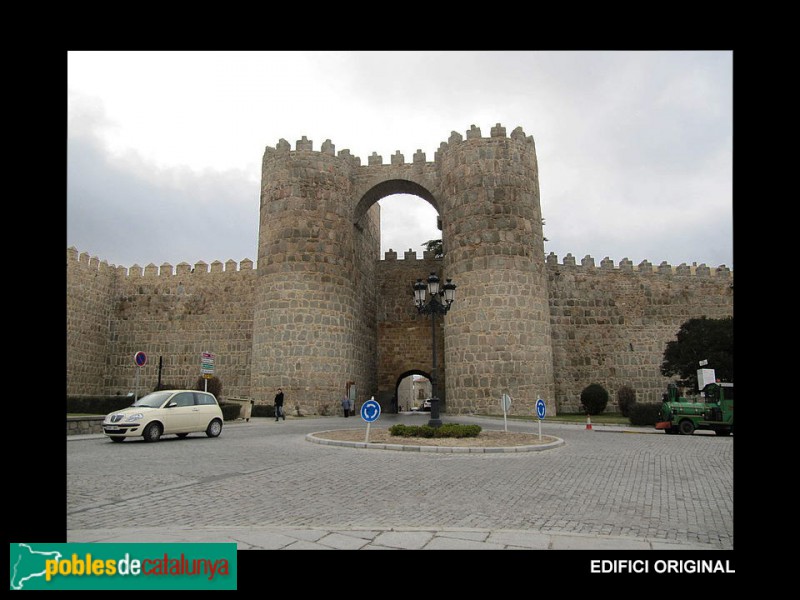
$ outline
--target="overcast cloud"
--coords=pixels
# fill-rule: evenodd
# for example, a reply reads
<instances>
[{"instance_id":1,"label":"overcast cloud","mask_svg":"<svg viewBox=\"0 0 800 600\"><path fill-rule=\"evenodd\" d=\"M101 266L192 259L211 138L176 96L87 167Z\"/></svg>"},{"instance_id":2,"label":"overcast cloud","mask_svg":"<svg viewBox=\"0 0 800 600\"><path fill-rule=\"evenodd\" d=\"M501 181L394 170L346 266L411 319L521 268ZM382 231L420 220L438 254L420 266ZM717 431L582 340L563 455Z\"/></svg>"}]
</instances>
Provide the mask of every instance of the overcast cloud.
<instances>
[{"instance_id":1,"label":"overcast cloud","mask_svg":"<svg viewBox=\"0 0 800 600\"><path fill-rule=\"evenodd\" d=\"M264 149L284 137L293 146L305 134L317 150L330 138L337 151L347 148L365 164L374 150L387 162L398 149L409 162L419 148L429 160L454 129L463 135L475 123L486 137L498 121L510 132L519 125L536 140L546 253L603 259L622 260L733 266L732 147L732 52L69 52L68 61L67 245L119 266L257 259L260 164ZM414 196L396 196L382 201L382 250L421 250L423 242L439 236L434 209Z\"/></svg>"}]
</instances>

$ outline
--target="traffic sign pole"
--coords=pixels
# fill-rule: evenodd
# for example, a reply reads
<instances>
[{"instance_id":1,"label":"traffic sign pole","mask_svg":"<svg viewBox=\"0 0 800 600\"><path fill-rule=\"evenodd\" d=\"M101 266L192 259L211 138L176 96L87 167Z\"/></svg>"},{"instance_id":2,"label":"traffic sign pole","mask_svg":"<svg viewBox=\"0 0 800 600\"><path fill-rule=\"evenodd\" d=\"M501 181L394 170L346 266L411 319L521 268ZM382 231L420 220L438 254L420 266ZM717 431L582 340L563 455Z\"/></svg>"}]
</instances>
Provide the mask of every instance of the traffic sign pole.
<instances>
[{"instance_id":1,"label":"traffic sign pole","mask_svg":"<svg viewBox=\"0 0 800 600\"><path fill-rule=\"evenodd\" d=\"M213 375L215 370L215 354L208 352L201 352L201 374L204 379L204 388L207 393L208 381Z\"/></svg>"},{"instance_id":2,"label":"traffic sign pole","mask_svg":"<svg viewBox=\"0 0 800 600\"><path fill-rule=\"evenodd\" d=\"M363 404L361 408L361 417L367 424L365 443L369 443L369 438L370 424L380 416L381 408L379 403L374 400L374 396L372 398Z\"/></svg>"},{"instance_id":3,"label":"traffic sign pole","mask_svg":"<svg viewBox=\"0 0 800 600\"><path fill-rule=\"evenodd\" d=\"M134 363L136 367L135 384L135 402L138 401L138 397L139 377L140 368L144 366L147 362L147 357L146 353L142 351L137 351L134 356Z\"/></svg>"},{"instance_id":4,"label":"traffic sign pole","mask_svg":"<svg viewBox=\"0 0 800 600\"><path fill-rule=\"evenodd\" d=\"M541 424L546 415L546 406L544 401L539 397L536 403L536 408L538 419L539 442L542 440L541 428Z\"/></svg>"},{"instance_id":5,"label":"traffic sign pole","mask_svg":"<svg viewBox=\"0 0 800 600\"><path fill-rule=\"evenodd\" d=\"M504 423L504 431L507 432L507 412L510 407L511 403L511 399L508 394L504 393L501 398L501 404L503 409Z\"/></svg>"}]
</instances>

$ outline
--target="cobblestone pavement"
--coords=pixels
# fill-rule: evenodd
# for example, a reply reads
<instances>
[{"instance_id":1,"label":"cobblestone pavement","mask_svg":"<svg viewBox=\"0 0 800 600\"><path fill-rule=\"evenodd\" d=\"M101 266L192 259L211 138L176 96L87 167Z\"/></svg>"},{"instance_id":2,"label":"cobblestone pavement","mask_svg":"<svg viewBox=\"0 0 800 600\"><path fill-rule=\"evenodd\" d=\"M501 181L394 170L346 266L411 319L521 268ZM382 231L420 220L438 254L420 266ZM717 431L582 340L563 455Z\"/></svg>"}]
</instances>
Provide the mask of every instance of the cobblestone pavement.
<instances>
[{"instance_id":1,"label":"cobblestone pavement","mask_svg":"<svg viewBox=\"0 0 800 600\"><path fill-rule=\"evenodd\" d=\"M566 444L543 452L488 454L442 454L333 447L308 442L306 433L336 428L367 427L360 418L308 417L277 422L267 418L226 425L219 439L197 434L182 440L167 436L154 445L135 440L116 445L101 436L81 436L67 443L67 541L172 541L237 539L240 548L283 547L445 547L442 538L452 547L620 547L637 548L679 547L733 549L733 438L710 435L669 436L646 429L637 434L625 428L544 423L542 433L562 438ZM383 415L378 425L427 422L423 415ZM475 423L490 429L503 429L502 419L463 417L447 420ZM537 432L537 424L509 422L509 430Z\"/></svg>"}]
</instances>

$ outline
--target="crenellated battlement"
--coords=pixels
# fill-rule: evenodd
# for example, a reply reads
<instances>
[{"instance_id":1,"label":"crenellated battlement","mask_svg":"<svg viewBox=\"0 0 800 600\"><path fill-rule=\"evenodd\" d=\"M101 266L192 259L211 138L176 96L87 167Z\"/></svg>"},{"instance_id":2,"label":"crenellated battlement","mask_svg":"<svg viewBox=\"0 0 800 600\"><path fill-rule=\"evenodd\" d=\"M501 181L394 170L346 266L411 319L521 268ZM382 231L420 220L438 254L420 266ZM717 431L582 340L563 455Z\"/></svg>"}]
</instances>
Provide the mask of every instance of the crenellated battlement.
<instances>
[{"instance_id":1,"label":"crenellated battlement","mask_svg":"<svg viewBox=\"0 0 800 600\"><path fill-rule=\"evenodd\" d=\"M410 249L405 252L402 260L407 261L418 261L418 262L434 260L436 256L434 251L423 251L423 256L418 258L417 252L412 249ZM392 262L398 260L398 253L391 248L389 251L385 252L382 261Z\"/></svg>"},{"instance_id":2,"label":"crenellated battlement","mask_svg":"<svg viewBox=\"0 0 800 600\"><path fill-rule=\"evenodd\" d=\"M121 277L168 277L176 275L197 275L245 272L253 271L255 267L253 260L244 259L238 263L231 259L224 262L218 260L211 263L199 261L192 265L186 262L182 262L175 266L165 262L158 266L152 263L144 267L136 264L130 267L111 265L106 261L85 252L80 253L76 248L71 247L67 249L67 260L84 268L88 271L101 272L114 272ZM664 261L657 265L645 260L636 265L627 258L623 258L617 266L607 255L597 266L595 259L589 255L584 256L579 263L570 252L559 262L557 255L552 252L545 258L547 267L564 267L588 270L623 272L635 272L644 274L731 278L732 270L724 264L716 267L708 267L705 263L688 265L683 263L675 267ZM398 259L398 252L391 249L381 257L381 261L428 261L436 258L434 251L423 251L421 258L416 251L410 248L403 253L403 259Z\"/></svg>"},{"instance_id":3,"label":"crenellated battlement","mask_svg":"<svg viewBox=\"0 0 800 600\"><path fill-rule=\"evenodd\" d=\"M675 267L664 261L657 266L646 260L641 261L638 265L634 265L627 257L622 259L617 267L607 255L600 263L600 267L596 266L595 259L589 255L585 256L578 265L574 256L570 252L565 256L562 263L558 263L558 258L552 251L546 258L546 266L551 267L566 267L587 270L626 272L637 272L643 274L672 275L706 277L728 278L732 277L732 271L724 264L714 268L708 266L703 263L699 265L694 262L691 266L684 263Z\"/></svg>"},{"instance_id":4,"label":"crenellated battlement","mask_svg":"<svg viewBox=\"0 0 800 600\"><path fill-rule=\"evenodd\" d=\"M348 149L338 150L332 140L282 139L263 151L259 213L258 268L251 259L122 267L67 248L68 391L110 394L135 386L132 358L137 351L164 358L168 381L195 381L201 351L215 352L226 393L269 404L278 386L305 412L327 411L347 386L354 383L359 402L373 395L388 410L393 404L399 376L429 368L431 332L409 300L409 282L443 268L459 285L459 299L448 319L436 320L439 394L446 413L495 413L497 392L505 389L515 399L514 410L529 415L538 396L546 400L548 411L577 408L581 389L595 381L612 393L625 384L635 389L642 401L657 401L667 381L660 371L664 347L689 317L725 318L733 313L733 273L724 265L651 263L557 255L545 252L535 143L520 126L510 131L499 123L483 130L476 125L446 136L435 151L372 151L358 158ZM448 253L444 260L423 248L380 252L380 213L375 204L391 194L417 195L436 209Z\"/></svg>"},{"instance_id":5,"label":"crenellated battlement","mask_svg":"<svg viewBox=\"0 0 800 600\"><path fill-rule=\"evenodd\" d=\"M521 127L517 127L511 132L510 136L506 134L506 128L499 123L490 128L490 137L482 137L481 128L473 124L465 133L467 137L453 130L447 141L443 141L434 154L434 163L427 162L426 153L419 149L413 153L411 164L432 164L438 162L442 153L452 146L467 141L479 139L510 139L534 146L533 136L527 136ZM336 156L350 162L355 166L362 166L361 158L352 155L349 149L340 150L337 155L335 146L329 138L324 141L319 151L314 151L314 142L303 135L295 144L294 150L289 142L283 138L279 139L275 147L266 146L263 160L292 152L301 153L316 153L321 155ZM406 164L405 155L399 150L390 156L389 164L384 163L384 157L373 150L368 157L366 166L401 166Z\"/></svg>"},{"instance_id":6,"label":"crenellated battlement","mask_svg":"<svg viewBox=\"0 0 800 600\"><path fill-rule=\"evenodd\" d=\"M71 263L81 267L90 272L109 273L116 271L116 267L110 264L105 260L100 260L99 258L91 256L87 252L81 253L74 247L67 248L67 261L68 265Z\"/></svg>"},{"instance_id":7,"label":"crenellated battlement","mask_svg":"<svg viewBox=\"0 0 800 600\"><path fill-rule=\"evenodd\" d=\"M249 272L254 270L254 262L249 259L244 259L238 263L232 260L228 260L224 263L220 261L214 261L210 264L200 261L192 265L183 261L175 267L169 263L163 263L159 266L151 263L143 268L137 264L129 267L110 265L105 260L101 261L85 252L81 253L74 247L69 247L67 251L68 266L71 263L79 265L89 271L106 272L116 273L120 277L137 278L170 277L176 275L192 275L201 276L208 274Z\"/></svg>"},{"instance_id":8,"label":"crenellated battlement","mask_svg":"<svg viewBox=\"0 0 800 600\"><path fill-rule=\"evenodd\" d=\"M557 255L552 251L546 258L546 265L551 268L564 267L605 272L627 272L645 274L707 277L732 278L732 270L723 264L716 267L710 267L703 263L688 265L684 263L677 266L673 266L663 260L658 266L644 259L637 265L627 258L623 258L616 267L614 261L607 257L601 260L598 267L594 258L587 254L578 264L575 257L569 252L559 264ZM421 262L436 259L435 252L431 251L423 251L423 256L419 257L417 251L410 249L405 252L402 259L398 259L398 252L391 249L384 254L380 262L391 262L400 260Z\"/></svg>"}]
</instances>

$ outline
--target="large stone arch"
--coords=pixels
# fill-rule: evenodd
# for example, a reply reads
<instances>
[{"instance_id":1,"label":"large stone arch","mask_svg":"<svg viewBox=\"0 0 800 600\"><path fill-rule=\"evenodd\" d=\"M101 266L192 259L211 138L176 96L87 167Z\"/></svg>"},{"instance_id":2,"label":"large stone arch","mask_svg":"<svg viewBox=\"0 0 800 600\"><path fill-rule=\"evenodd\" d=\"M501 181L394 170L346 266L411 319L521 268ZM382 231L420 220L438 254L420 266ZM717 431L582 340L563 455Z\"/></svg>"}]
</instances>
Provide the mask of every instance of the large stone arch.
<instances>
[{"instance_id":1,"label":"large stone arch","mask_svg":"<svg viewBox=\"0 0 800 600\"><path fill-rule=\"evenodd\" d=\"M419 375L425 378L430 382L430 372L425 370L419 369L411 369L404 372L397 376L395 386L395 397L398 401L398 406L402 400L400 397L400 386L403 380L407 378L415 375Z\"/></svg>"},{"instance_id":2,"label":"large stone arch","mask_svg":"<svg viewBox=\"0 0 800 600\"><path fill-rule=\"evenodd\" d=\"M411 285L416 279L425 277L432 271L442 276L442 260L425 251L421 257L412 252L404 255L400 261L394 253L377 262L375 273L376 305L376 398L387 412L393 409L398 380L397 373L419 371L419 365L427 366L426 377L430 377L432 353L432 336L430 318L418 314L411 300ZM436 209L441 222L441 202L436 198L436 178L416 176L412 181L410 173L397 173L400 169L394 168L364 177L356 196L353 217L356 228L372 206L381 199L394 194L410 194L423 199ZM436 337L438 355L437 378L443 391L445 374L443 321L438 319L436 325L439 329Z\"/></svg>"},{"instance_id":3,"label":"large stone arch","mask_svg":"<svg viewBox=\"0 0 800 600\"><path fill-rule=\"evenodd\" d=\"M407 194L417 196L428 202L432 206L441 214L440 204L430 190L426 187L416 182L403 179L389 179L375 184L364 192L359 199L354 209L353 223L357 223L375 203L388 196L396 194Z\"/></svg>"}]
</instances>

